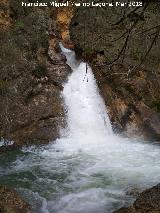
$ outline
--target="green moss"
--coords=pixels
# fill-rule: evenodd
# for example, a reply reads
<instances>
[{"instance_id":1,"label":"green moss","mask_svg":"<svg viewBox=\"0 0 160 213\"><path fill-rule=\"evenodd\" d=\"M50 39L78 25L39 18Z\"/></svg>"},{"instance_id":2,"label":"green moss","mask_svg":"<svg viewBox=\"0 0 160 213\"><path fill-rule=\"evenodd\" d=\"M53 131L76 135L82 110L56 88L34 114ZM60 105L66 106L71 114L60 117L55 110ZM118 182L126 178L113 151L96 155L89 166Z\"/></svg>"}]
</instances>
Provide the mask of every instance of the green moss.
<instances>
[{"instance_id":1,"label":"green moss","mask_svg":"<svg viewBox=\"0 0 160 213\"><path fill-rule=\"evenodd\" d=\"M20 29L24 29L24 24L21 20L17 20L19 21L16 21L15 26L15 28L19 30Z\"/></svg>"}]
</instances>

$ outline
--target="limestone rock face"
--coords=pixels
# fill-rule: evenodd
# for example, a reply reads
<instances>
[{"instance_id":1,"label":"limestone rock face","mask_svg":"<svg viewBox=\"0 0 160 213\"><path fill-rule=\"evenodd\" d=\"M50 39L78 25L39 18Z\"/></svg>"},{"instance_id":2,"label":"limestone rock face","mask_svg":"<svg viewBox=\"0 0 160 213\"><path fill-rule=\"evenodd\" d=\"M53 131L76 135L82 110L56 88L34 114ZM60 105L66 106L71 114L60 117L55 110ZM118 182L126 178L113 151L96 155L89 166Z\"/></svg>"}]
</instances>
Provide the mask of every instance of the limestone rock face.
<instances>
[{"instance_id":1,"label":"limestone rock face","mask_svg":"<svg viewBox=\"0 0 160 213\"><path fill-rule=\"evenodd\" d=\"M10 188L0 186L0 212L3 213L29 213L30 211L30 207L25 201L21 199L15 190L9 189Z\"/></svg>"},{"instance_id":2,"label":"limestone rock face","mask_svg":"<svg viewBox=\"0 0 160 213\"><path fill-rule=\"evenodd\" d=\"M83 7L78 9L75 13L70 26L70 31L71 39L75 45L75 49L78 55L88 61L92 68L99 86L100 92L103 97L108 108L110 118L115 131L120 131L129 136L135 135L139 136L143 136L148 139L160 140L160 69L160 51L159 53L160 43L159 28L160 24L159 9L159 2L145 2L142 7L108 7ZM117 1L111 1L114 3Z\"/></svg>"},{"instance_id":3,"label":"limestone rock face","mask_svg":"<svg viewBox=\"0 0 160 213\"><path fill-rule=\"evenodd\" d=\"M153 188L146 190L141 193L140 194L136 200L131 207L126 208L122 208L116 211L113 212L116 213L156 213L160 212L160 186L158 183L158 185L153 187Z\"/></svg>"},{"instance_id":4,"label":"limestone rock face","mask_svg":"<svg viewBox=\"0 0 160 213\"><path fill-rule=\"evenodd\" d=\"M66 60L62 54L59 45L59 35L56 26L56 12L47 7L42 9L40 7L36 8L35 7L27 8L21 7L21 0L11 0L10 5L6 4L11 12L12 25L6 29L0 27L0 43L1 47L0 60L1 64L0 69L0 137L9 140L13 140L17 145L46 143L55 140L59 135L59 129L65 125L65 115L63 105L63 99L61 96L61 92L64 83L67 79L67 77L71 70L66 64Z\"/></svg>"},{"instance_id":5,"label":"limestone rock face","mask_svg":"<svg viewBox=\"0 0 160 213\"><path fill-rule=\"evenodd\" d=\"M59 31L60 37L62 42L65 47L66 48L73 49L74 47L74 46L70 39L70 26L71 20L75 12L73 7L69 6L71 7L62 7L57 10L57 18L56 16L57 30Z\"/></svg>"},{"instance_id":6,"label":"limestone rock face","mask_svg":"<svg viewBox=\"0 0 160 213\"><path fill-rule=\"evenodd\" d=\"M125 71L125 67L116 67L110 72L109 70L107 74L103 70L93 66L95 75L100 89L101 94L104 98L106 105L108 108L110 118L114 129L124 133L128 136L142 136L146 139L154 139L159 141L160 137L160 114L159 107L160 93L159 76L148 71L140 71L136 73L132 76L128 78L124 75L120 75L118 74Z\"/></svg>"}]
</instances>

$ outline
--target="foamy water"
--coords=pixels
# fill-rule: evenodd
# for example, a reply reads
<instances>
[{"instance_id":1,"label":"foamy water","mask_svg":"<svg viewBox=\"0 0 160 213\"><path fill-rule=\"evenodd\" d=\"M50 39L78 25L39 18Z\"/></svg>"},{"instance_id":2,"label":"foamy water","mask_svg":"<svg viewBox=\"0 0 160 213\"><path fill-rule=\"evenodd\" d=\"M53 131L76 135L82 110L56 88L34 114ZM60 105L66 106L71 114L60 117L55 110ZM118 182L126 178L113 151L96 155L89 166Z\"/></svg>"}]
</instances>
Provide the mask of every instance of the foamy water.
<instances>
[{"instance_id":1,"label":"foamy water","mask_svg":"<svg viewBox=\"0 0 160 213\"><path fill-rule=\"evenodd\" d=\"M133 197L125 194L135 188L142 189L149 187L159 182L160 178L160 151L159 147L135 140L131 139L123 138L114 134L107 114L107 110L98 90L91 68L83 62L80 63L76 61L74 52L61 47L73 71L64 87L62 94L64 98L64 103L67 113L67 126L61 138L45 147L25 149L21 153L17 153L6 161L1 164L0 171L1 176L0 181L15 186L18 190L34 207L33 212L41 213L110 213L114 210L124 205L128 205L133 201Z\"/></svg>"}]
</instances>

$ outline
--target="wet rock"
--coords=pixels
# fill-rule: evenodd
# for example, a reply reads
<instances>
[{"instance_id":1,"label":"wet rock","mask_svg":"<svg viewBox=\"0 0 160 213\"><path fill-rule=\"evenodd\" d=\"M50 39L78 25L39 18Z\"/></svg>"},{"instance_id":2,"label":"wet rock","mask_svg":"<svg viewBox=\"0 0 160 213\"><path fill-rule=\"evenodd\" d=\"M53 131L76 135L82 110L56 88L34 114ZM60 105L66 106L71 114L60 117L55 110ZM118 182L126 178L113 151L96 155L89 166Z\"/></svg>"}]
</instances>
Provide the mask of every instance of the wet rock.
<instances>
[{"instance_id":1,"label":"wet rock","mask_svg":"<svg viewBox=\"0 0 160 213\"><path fill-rule=\"evenodd\" d=\"M71 40L74 42L76 53L89 62L92 68L100 90L100 92L105 101L113 127L116 132L121 132L128 136L136 136L160 141L160 103L160 76L159 63L160 55L158 50L160 47L160 43L159 36L156 40L145 60L141 61L144 57L152 40L149 36L151 28L154 26L159 26L159 10L156 9L159 3L146 3L146 7L137 8L128 8L120 7L86 8L80 8L76 11L71 23L70 30ZM125 47L124 45L127 38L126 34L132 24L134 24ZM120 56L119 54L124 46L124 50ZM132 19L131 16L136 17L136 21ZM132 12L136 9L136 14Z\"/></svg>"},{"instance_id":2,"label":"wet rock","mask_svg":"<svg viewBox=\"0 0 160 213\"><path fill-rule=\"evenodd\" d=\"M0 212L3 213L29 213L30 211L30 206L19 196L15 190L7 188L8 187L0 186Z\"/></svg>"},{"instance_id":3,"label":"wet rock","mask_svg":"<svg viewBox=\"0 0 160 213\"><path fill-rule=\"evenodd\" d=\"M117 211L112 212L114 213L136 213L135 209L132 207L128 207L130 208L122 208Z\"/></svg>"},{"instance_id":4,"label":"wet rock","mask_svg":"<svg viewBox=\"0 0 160 213\"><path fill-rule=\"evenodd\" d=\"M129 187L127 190L126 195L128 195L136 198L144 189L140 188L135 186L136 187L131 186L133 187Z\"/></svg>"},{"instance_id":5,"label":"wet rock","mask_svg":"<svg viewBox=\"0 0 160 213\"><path fill-rule=\"evenodd\" d=\"M122 208L116 211L113 212L116 213L156 213L160 212L160 183L152 188L146 190L141 193L140 194L136 200L131 207L126 208Z\"/></svg>"},{"instance_id":6,"label":"wet rock","mask_svg":"<svg viewBox=\"0 0 160 213\"><path fill-rule=\"evenodd\" d=\"M12 151L17 150L18 150L18 148L14 143L10 145L8 145L8 144L0 146L0 154L1 154Z\"/></svg>"}]
</instances>

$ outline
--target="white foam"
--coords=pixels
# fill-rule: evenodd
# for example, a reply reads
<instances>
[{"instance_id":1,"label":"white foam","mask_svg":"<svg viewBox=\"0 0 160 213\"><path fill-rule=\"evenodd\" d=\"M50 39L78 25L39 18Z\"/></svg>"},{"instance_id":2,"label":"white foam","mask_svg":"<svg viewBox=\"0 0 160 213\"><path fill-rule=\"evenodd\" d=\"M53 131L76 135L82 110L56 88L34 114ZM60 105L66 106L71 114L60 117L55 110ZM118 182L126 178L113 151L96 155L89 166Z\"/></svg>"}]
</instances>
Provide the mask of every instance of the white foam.
<instances>
[{"instance_id":1,"label":"white foam","mask_svg":"<svg viewBox=\"0 0 160 213\"><path fill-rule=\"evenodd\" d=\"M86 141L86 137L90 137L91 139L94 137L100 137L109 135L113 134L111 125L107 114L105 105L99 93L94 76L91 69L87 64L82 62L78 65L73 51L68 52L64 47L63 50L67 58L67 63L73 68L73 72L69 78L68 82L64 86L63 95L66 107L67 107L68 128L69 128L68 132L71 137L85 139ZM69 53L70 57L67 57Z\"/></svg>"},{"instance_id":2,"label":"white foam","mask_svg":"<svg viewBox=\"0 0 160 213\"><path fill-rule=\"evenodd\" d=\"M87 73L86 70L86 63L80 63L76 61L74 52L62 48L67 58L69 64L73 71L64 87L62 94L64 98L65 105L67 113L67 121L68 125L66 129L67 134L48 146L37 149L33 147L32 148L23 150L27 156L17 159L9 169L8 176L12 173L14 178L15 174L21 173L25 174L25 180L32 190L38 191L44 199L42 207L40 211L44 213L102 213L106 212L111 213L115 209L127 204L131 201L130 197L126 196L126 189L143 188L147 188L159 182L160 178L160 150L158 146L147 144L131 139L123 138L114 134L107 114L107 110L98 90L91 68L87 64ZM36 180L33 181L26 174L31 173ZM28 177L28 182L26 179Z\"/></svg>"}]
</instances>

